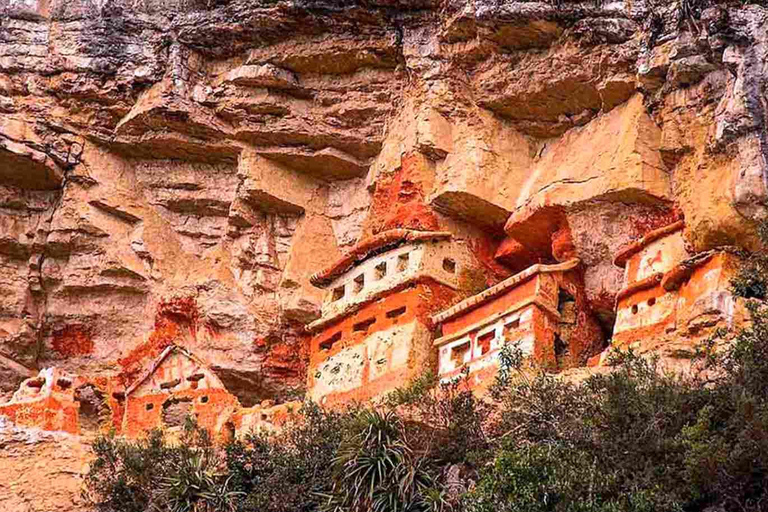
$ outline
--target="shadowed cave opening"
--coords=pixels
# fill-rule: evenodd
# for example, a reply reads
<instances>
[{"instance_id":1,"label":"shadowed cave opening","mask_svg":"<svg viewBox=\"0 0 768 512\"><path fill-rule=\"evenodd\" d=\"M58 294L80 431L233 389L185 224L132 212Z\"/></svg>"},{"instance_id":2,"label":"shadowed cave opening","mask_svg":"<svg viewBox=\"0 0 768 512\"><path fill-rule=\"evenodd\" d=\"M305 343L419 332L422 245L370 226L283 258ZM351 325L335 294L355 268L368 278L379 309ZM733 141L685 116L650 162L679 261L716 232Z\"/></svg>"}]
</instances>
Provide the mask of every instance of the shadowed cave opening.
<instances>
[{"instance_id":1,"label":"shadowed cave opening","mask_svg":"<svg viewBox=\"0 0 768 512\"><path fill-rule=\"evenodd\" d=\"M109 411L103 394L96 388L92 385L84 385L75 390L74 398L79 404L79 423L81 432L98 432L103 420Z\"/></svg>"},{"instance_id":2,"label":"shadowed cave opening","mask_svg":"<svg viewBox=\"0 0 768 512\"><path fill-rule=\"evenodd\" d=\"M183 426L186 420L192 413L192 400L188 398L180 399L173 398L163 403L162 420L164 425L171 428Z\"/></svg>"},{"instance_id":3,"label":"shadowed cave opening","mask_svg":"<svg viewBox=\"0 0 768 512\"><path fill-rule=\"evenodd\" d=\"M251 371L237 370L230 368L223 368L214 366L212 369L221 381L227 391L236 396L243 407L251 407L259 404L264 400L273 400L277 403L282 403L283 401L303 398L304 390L302 381L297 381L292 373L272 374L268 377L261 371ZM291 386L295 381L296 385Z\"/></svg>"}]
</instances>

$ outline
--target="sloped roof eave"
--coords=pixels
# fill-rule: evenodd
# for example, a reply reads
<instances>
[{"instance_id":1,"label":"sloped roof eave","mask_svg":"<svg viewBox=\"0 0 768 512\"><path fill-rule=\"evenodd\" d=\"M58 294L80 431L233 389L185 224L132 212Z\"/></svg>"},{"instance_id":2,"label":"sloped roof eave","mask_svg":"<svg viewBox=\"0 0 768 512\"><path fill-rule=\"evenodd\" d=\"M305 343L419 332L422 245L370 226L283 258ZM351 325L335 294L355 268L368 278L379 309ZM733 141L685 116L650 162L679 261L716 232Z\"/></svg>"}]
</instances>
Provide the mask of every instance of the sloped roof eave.
<instances>
[{"instance_id":1,"label":"sloped roof eave","mask_svg":"<svg viewBox=\"0 0 768 512\"><path fill-rule=\"evenodd\" d=\"M332 265L312 275L309 280L315 287L325 288L335 279L351 268L362 263L369 258L377 254L383 248L395 247L403 244L429 240L440 240L449 239L453 236L450 232L438 231L421 231L406 229L392 229L361 241L345 255Z\"/></svg>"}]
</instances>

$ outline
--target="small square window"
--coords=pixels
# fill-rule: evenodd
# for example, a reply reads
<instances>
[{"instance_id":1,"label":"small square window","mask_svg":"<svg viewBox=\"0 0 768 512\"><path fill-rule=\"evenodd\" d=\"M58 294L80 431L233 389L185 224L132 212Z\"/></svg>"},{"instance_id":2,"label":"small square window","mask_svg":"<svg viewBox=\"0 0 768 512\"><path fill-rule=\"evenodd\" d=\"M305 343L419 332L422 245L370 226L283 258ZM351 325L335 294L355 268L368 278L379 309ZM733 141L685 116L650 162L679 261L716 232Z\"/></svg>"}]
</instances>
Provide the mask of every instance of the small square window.
<instances>
[{"instance_id":1,"label":"small square window","mask_svg":"<svg viewBox=\"0 0 768 512\"><path fill-rule=\"evenodd\" d=\"M365 275L363 274L358 275L353 281L353 289L356 294L362 291L365 285Z\"/></svg>"},{"instance_id":2,"label":"small square window","mask_svg":"<svg viewBox=\"0 0 768 512\"><path fill-rule=\"evenodd\" d=\"M386 317L392 319L396 318L405 314L406 310L406 306L403 306L398 308L391 310L386 313Z\"/></svg>"},{"instance_id":3,"label":"small square window","mask_svg":"<svg viewBox=\"0 0 768 512\"><path fill-rule=\"evenodd\" d=\"M398 272L403 272L408 268L410 260L410 253L405 253L398 256L397 264L397 268Z\"/></svg>"},{"instance_id":4,"label":"small square window","mask_svg":"<svg viewBox=\"0 0 768 512\"><path fill-rule=\"evenodd\" d=\"M368 330L376 321L375 317L371 317L363 321L353 324L353 332L367 332Z\"/></svg>"},{"instance_id":5,"label":"small square window","mask_svg":"<svg viewBox=\"0 0 768 512\"><path fill-rule=\"evenodd\" d=\"M27 386L32 388L38 391L44 386L46 382L44 378L38 378L34 379L27 382Z\"/></svg>"},{"instance_id":6,"label":"small square window","mask_svg":"<svg viewBox=\"0 0 768 512\"><path fill-rule=\"evenodd\" d=\"M450 258L445 258L443 261L443 269L447 272L453 274L457 273L456 272L456 261Z\"/></svg>"},{"instance_id":7,"label":"small square window","mask_svg":"<svg viewBox=\"0 0 768 512\"><path fill-rule=\"evenodd\" d=\"M495 331L491 331L489 332L477 337L476 343L480 350L480 355L484 355L490 352L491 347L491 343L495 336Z\"/></svg>"},{"instance_id":8,"label":"small square window","mask_svg":"<svg viewBox=\"0 0 768 512\"><path fill-rule=\"evenodd\" d=\"M164 382L160 384L160 388L165 390L167 389L171 389L179 385L180 383L180 379L175 379L170 381Z\"/></svg>"},{"instance_id":9,"label":"small square window","mask_svg":"<svg viewBox=\"0 0 768 512\"><path fill-rule=\"evenodd\" d=\"M451 359L457 367L464 364L465 356L469 353L470 349L470 343L471 342L467 341L459 345L452 347L451 352Z\"/></svg>"},{"instance_id":10,"label":"small square window","mask_svg":"<svg viewBox=\"0 0 768 512\"><path fill-rule=\"evenodd\" d=\"M510 341L511 335L514 331L520 329L520 319L518 318L504 325L503 333L504 335L505 341Z\"/></svg>"},{"instance_id":11,"label":"small square window","mask_svg":"<svg viewBox=\"0 0 768 512\"><path fill-rule=\"evenodd\" d=\"M345 293L345 289L343 285L339 287L335 288L332 291L332 302L335 302L340 300L344 298Z\"/></svg>"},{"instance_id":12,"label":"small square window","mask_svg":"<svg viewBox=\"0 0 768 512\"><path fill-rule=\"evenodd\" d=\"M327 339L320 343L320 349L325 351L330 350L335 343L341 340L342 335L341 332L338 332L333 335Z\"/></svg>"},{"instance_id":13,"label":"small square window","mask_svg":"<svg viewBox=\"0 0 768 512\"><path fill-rule=\"evenodd\" d=\"M387 265L386 261L384 261L377 265L376 264L374 275L376 280L379 280L383 278L387 275Z\"/></svg>"}]
</instances>

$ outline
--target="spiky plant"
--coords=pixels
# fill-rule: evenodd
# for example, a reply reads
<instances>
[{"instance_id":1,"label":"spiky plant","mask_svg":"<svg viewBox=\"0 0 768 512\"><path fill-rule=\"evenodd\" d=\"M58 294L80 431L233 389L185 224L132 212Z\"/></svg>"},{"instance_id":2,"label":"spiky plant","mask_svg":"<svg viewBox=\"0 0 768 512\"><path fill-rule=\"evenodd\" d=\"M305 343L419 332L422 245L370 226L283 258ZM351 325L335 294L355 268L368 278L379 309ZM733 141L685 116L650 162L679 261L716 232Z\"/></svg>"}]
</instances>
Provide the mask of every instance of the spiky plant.
<instances>
[{"instance_id":1,"label":"spiky plant","mask_svg":"<svg viewBox=\"0 0 768 512\"><path fill-rule=\"evenodd\" d=\"M403 420L392 411L382 413L375 410L365 410L360 413L358 431L342 443L333 462L333 485L331 493L327 494L323 510L328 512L346 511L403 512L428 510L421 495L433 484L427 461L414 452L407 442Z\"/></svg>"}]
</instances>

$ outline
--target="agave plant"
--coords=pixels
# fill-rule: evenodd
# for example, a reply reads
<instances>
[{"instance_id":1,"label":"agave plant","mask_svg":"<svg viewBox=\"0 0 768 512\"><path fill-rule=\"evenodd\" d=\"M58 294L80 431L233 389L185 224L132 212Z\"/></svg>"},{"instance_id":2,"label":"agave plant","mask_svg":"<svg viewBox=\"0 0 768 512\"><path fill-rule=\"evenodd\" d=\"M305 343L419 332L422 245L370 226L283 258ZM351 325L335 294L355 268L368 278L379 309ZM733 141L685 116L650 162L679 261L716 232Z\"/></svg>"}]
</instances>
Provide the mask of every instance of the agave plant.
<instances>
[{"instance_id":1,"label":"agave plant","mask_svg":"<svg viewBox=\"0 0 768 512\"><path fill-rule=\"evenodd\" d=\"M384 413L374 410L366 410L360 413L360 427L358 432L343 442L333 462L334 467L332 492L327 495L323 510L327 512L347 511L402 512L429 510L421 495L431 487L433 482L426 459L414 453L408 444L402 420L392 411Z\"/></svg>"},{"instance_id":2,"label":"agave plant","mask_svg":"<svg viewBox=\"0 0 768 512\"><path fill-rule=\"evenodd\" d=\"M226 478L222 475L216 473L213 463L208 453L204 451L190 452L188 456L170 461L170 471L162 480L158 490L159 498L155 501L161 505L160 510L174 512L230 512L235 510L236 499L241 493L235 491L230 487L231 476Z\"/></svg>"}]
</instances>

